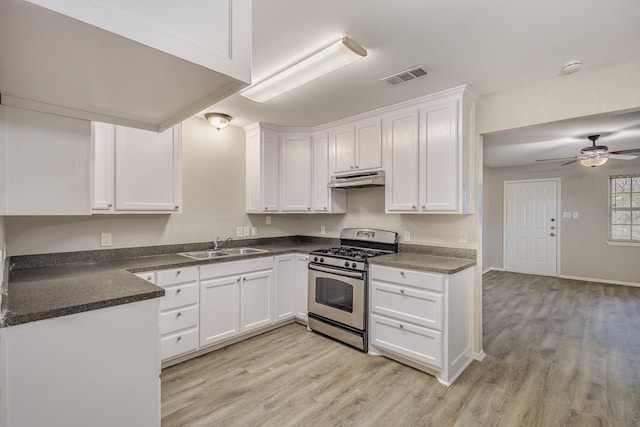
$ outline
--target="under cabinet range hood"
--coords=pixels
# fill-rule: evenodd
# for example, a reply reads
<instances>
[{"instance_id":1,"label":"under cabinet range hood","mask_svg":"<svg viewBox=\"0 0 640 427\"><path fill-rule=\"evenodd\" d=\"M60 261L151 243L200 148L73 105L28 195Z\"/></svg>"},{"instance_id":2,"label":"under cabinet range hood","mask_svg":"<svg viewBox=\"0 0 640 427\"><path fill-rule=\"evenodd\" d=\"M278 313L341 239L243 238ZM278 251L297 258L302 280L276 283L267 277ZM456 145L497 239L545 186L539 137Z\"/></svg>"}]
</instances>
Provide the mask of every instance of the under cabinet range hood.
<instances>
[{"instance_id":1,"label":"under cabinet range hood","mask_svg":"<svg viewBox=\"0 0 640 427\"><path fill-rule=\"evenodd\" d=\"M363 171L342 173L331 175L331 179L328 185L329 188L355 188L376 187L385 186L385 174L384 170L375 170L373 171Z\"/></svg>"}]
</instances>

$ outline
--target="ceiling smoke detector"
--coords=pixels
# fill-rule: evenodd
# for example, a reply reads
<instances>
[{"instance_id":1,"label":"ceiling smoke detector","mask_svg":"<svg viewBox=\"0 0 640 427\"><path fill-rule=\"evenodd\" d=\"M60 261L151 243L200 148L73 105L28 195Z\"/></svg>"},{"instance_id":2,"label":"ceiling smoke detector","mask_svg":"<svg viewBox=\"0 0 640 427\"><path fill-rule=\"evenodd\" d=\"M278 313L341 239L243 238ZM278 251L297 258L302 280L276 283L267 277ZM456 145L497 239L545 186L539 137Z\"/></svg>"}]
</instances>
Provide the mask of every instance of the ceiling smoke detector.
<instances>
[{"instance_id":1,"label":"ceiling smoke detector","mask_svg":"<svg viewBox=\"0 0 640 427\"><path fill-rule=\"evenodd\" d=\"M569 74L573 73L577 71L581 68L582 64L582 60L572 60L567 62L566 62L563 67L562 72L565 74Z\"/></svg>"}]
</instances>

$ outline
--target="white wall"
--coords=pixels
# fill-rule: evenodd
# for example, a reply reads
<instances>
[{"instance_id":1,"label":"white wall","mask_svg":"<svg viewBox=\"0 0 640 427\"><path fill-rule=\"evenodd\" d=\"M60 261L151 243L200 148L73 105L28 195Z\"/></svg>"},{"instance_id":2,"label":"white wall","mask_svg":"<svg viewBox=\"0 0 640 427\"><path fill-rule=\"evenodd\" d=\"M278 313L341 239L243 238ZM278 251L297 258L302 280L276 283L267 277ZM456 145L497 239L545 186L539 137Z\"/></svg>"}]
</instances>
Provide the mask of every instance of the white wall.
<instances>
[{"instance_id":1,"label":"white wall","mask_svg":"<svg viewBox=\"0 0 640 427\"><path fill-rule=\"evenodd\" d=\"M612 246L607 244L608 232L608 176L640 172L640 158L632 161L612 160L603 166L595 168L587 168L578 163L562 167L558 165L538 165L504 168L484 168L484 193L485 207L484 214L483 269L494 267L503 268L503 184L505 180L561 178L561 196L558 219L561 255L560 259L561 275L635 283L640 283L640 246ZM562 219L561 211L579 212L579 219Z\"/></svg>"},{"instance_id":2,"label":"white wall","mask_svg":"<svg viewBox=\"0 0 640 427\"><path fill-rule=\"evenodd\" d=\"M174 215L106 215L46 217L5 217L7 248L10 255L16 255L100 249L100 232L112 232L114 248L160 245L167 244L212 241L218 236L222 238L234 236L236 226L258 226L259 237L295 234L298 230L298 220L293 216L272 216L272 225L266 226L263 216L249 216L245 214L244 166L245 158L244 130L230 126L219 131L209 125L203 118L195 117L183 122L183 213Z\"/></svg>"}]
</instances>

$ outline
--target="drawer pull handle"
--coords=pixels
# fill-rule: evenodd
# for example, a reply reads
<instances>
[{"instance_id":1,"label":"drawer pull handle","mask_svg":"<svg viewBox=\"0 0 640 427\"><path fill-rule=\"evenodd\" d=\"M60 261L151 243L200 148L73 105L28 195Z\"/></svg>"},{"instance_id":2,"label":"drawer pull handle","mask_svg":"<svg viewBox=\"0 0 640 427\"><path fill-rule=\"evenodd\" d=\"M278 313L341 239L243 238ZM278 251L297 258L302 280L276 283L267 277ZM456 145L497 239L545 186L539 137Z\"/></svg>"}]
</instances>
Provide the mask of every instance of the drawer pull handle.
<instances>
[{"instance_id":1,"label":"drawer pull handle","mask_svg":"<svg viewBox=\"0 0 640 427\"><path fill-rule=\"evenodd\" d=\"M400 329L404 329L404 327L401 323L399 326Z\"/></svg>"},{"instance_id":2,"label":"drawer pull handle","mask_svg":"<svg viewBox=\"0 0 640 427\"><path fill-rule=\"evenodd\" d=\"M181 292L181 288L179 288L176 290L176 294L179 294Z\"/></svg>"},{"instance_id":3,"label":"drawer pull handle","mask_svg":"<svg viewBox=\"0 0 640 427\"><path fill-rule=\"evenodd\" d=\"M178 336L176 340L179 341L181 341L182 337L180 336Z\"/></svg>"},{"instance_id":4,"label":"drawer pull handle","mask_svg":"<svg viewBox=\"0 0 640 427\"><path fill-rule=\"evenodd\" d=\"M179 311L176 315L176 317L180 317L182 313L180 312Z\"/></svg>"},{"instance_id":5,"label":"drawer pull handle","mask_svg":"<svg viewBox=\"0 0 640 427\"><path fill-rule=\"evenodd\" d=\"M405 293L404 289L401 289L400 292L401 294L405 294Z\"/></svg>"}]
</instances>

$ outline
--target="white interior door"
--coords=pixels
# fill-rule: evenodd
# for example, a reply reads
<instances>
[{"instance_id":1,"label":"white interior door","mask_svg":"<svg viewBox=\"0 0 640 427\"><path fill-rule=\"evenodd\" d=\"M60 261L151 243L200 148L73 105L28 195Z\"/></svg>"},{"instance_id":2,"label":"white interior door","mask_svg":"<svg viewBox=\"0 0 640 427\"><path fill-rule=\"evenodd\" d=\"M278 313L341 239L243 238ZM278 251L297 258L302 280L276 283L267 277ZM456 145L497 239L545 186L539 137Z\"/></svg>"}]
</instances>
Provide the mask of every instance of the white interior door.
<instances>
[{"instance_id":1,"label":"white interior door","mask_svg":"<svg viewBox=\"0 0 640 427\"><path fill-rule=\"evenodd\" d=\"M558 231L557 208L558 180L542 180L538 181L505 182L505 228L504 251L505 267L507 271L553 276L557 275L557 247Z\"/></svg>"}]
</instances>

